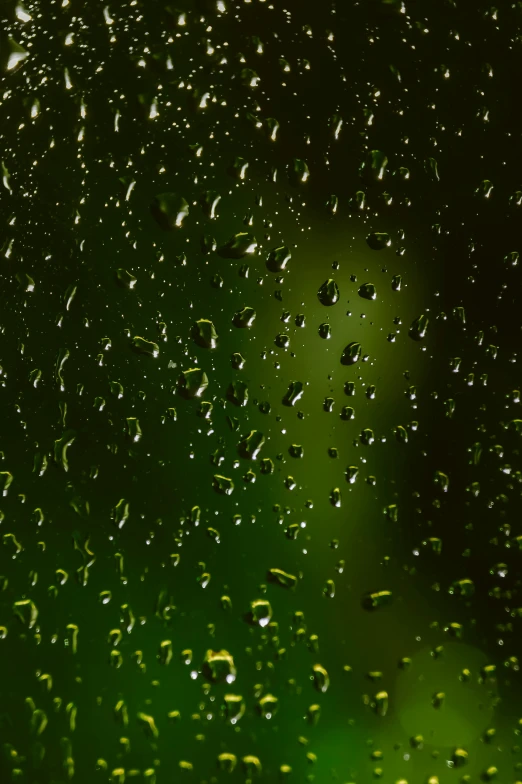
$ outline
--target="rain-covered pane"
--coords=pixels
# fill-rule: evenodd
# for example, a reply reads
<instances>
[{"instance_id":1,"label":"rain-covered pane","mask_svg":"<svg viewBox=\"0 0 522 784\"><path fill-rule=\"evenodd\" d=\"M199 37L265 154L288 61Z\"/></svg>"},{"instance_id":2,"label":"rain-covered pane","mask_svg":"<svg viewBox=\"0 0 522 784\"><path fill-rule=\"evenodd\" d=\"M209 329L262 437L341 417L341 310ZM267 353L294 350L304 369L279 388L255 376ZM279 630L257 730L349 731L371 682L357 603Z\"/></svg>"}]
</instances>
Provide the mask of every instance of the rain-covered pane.
<instances>
[{"instance_id":1,"label":"rain-covered pane","mask_svg":"<svg viewBox=\"0 0 522 784\"><path fill-rule=\"evenodd\" d=\"M522 3L454 0L175 0L174 4L151 0L5 0L0 3L0 633L0 784L144 784L250 782L451 784L522 781L522 553L521 264L522 186L521 151Z\"/></svg>"}]
</instances>

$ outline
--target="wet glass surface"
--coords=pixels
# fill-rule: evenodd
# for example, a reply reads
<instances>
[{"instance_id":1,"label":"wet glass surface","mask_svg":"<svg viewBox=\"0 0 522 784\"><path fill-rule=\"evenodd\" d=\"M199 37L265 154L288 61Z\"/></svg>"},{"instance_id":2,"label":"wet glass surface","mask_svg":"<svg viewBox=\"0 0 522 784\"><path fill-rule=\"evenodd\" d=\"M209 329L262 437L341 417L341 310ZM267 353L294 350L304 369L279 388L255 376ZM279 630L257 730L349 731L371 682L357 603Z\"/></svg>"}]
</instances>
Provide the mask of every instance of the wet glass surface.
<instances>
[{"instance_id":1,"label":"wet glass surface","mask_svg":"<svg viewBox=\"0 0 522 784\"><path fill-rule=\"evenodd\" d=\"M520 149L521 3L379 2L270 3L259 0L94 3L17 1L0 3L0 401L3 413L0 443L0 780L48 784L262 781L367 782L517 782L522 779L521 580L520 235L522 208Z\"/></svg>"}]
</instances>

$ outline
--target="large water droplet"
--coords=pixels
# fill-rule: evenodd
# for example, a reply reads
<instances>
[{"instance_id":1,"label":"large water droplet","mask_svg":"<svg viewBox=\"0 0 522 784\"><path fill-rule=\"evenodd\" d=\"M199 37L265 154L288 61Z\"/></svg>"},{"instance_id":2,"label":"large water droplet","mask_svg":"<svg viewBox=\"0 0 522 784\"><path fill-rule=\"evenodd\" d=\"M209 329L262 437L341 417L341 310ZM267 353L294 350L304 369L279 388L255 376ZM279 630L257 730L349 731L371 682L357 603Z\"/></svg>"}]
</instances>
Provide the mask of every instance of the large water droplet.
<instances>
[{"instance_id":1,"label":"large water droplet","mask_svg":"<svg viewBox=\"0 0 522 784\"><path fill-rule=\"evenodd\" d=\"M414 340L418 341L422 340L425 336L428 328L429 321L428 317L424 314L423 314L413 321L411 325L408 333L410 337Z\"/></svg>"},{"instance_id":2,"label":"large water droplet","mask_svg":"<svg viewBox=\"0 0 522 784\"><path fill-rule=\"evenodd\" d=\"M366 241L369 247L373 250L381 250L391 245L391 239L388 233L380 232L375 232L370 234L366 237Z\"/></svg>"},{"instance_id":3,"label":"large water droplet","mask_svg":"<svg viewBox=\"0 0 522 784\"><path fill-rule=\"evenodd\" d=\"M176 193L169 192L157 195L154 199L151 205L151 213L161 228L165 230L172 230L177 227L181 227L183 220L189 213L189 204L185 199Z\"/></svg>"},{"instance_id":4,"label":"large water droplet","mask_svg":"<svg viewBox=\"0 0 522 784\"><path fill-rule=\"evenodd\" d=\"M264 435L258 430L252 430L248 435L244 437L238 446L239 453L243 457L251 459L256 459L265 441Z\"/></svg>"},{"instance_id":5,"label":"large water droplet","mask_svg":"<svg viewBox=\"0 0 522 784\"><path fill-rule=\"evenodd\" d=\"M270 251L268 258L267 257L266 265L269 271L276 273L285 270L291 258L291 252L287 246L281 246Z\"/></svg>"},{"instance_id":6,"label":"large water droplet","mask_svg":"<svg viewBox=\"0 0 522 784\"><path fill-rule=\"evenodd\" d=\"M374 300L377 298L376 289L373 283L365 283L360 286L358 292L360 297L370 300Z\"/></svg>"},{"instance_id":7,"label":"large water droplet","mask_svg":"<svg viewBox=\"0 0 522 784\"><path fill-rule=\"evenodd\" d=\"M205 348L215 349L217 345L218 336L212 321L205 319L201 319L196 321L192 329L192 336L197 344Z\"/></svg>"},{"instance_id":8,"label":"large water droplet","mask_svg":"<svg viewBox=\"0 0 522 784\"><path fill-rule=\"evenodd\" d=\"M201 368L191 368L182 372L182 373L178 380L178 388L183 397L190 398L201 397L204 393L208 385L208 376Z\"/></svg>"},{"instance_id":9,"label":"large water droplet","mask_svg":"<svg viewBox=\"0 0 522 784\"><path fill-rule=\"evenodd\" d=\"M211 650L207 650L204 661L203 669L206 676L210 678L214 683L225 682L230 684L235 681L237 672L232 655L226 650L215 651Z\"/></svg>"},{"instance_id":10,"label":"large water droplet","mask_svg":"<svg viewBox=\"0 0 522 784\"><path fill-rule=\"evenodd\" d=\"M340 295L339 289L336 283L333 279L329 279L323 283L319 290L317 295L320 302L326 306L332 306L338 302Z\"/></svg>"},{"instance_id":11,"label":"large water droplet","mask_svg":"<svg viewBox=\"0 0 522 784\"><path fill-rule=\"evenodd\" d=\"M235 313L233 318L233 322L236 327L243 328L247 328L252 326L256 318L256 311L250 307L246 306L240 310Z\"/></svg>"},{"instance_id":12,"label":"large water droplet","mask_svg":"<svg viewBox=\"0 0 522 784\"><path fill-rule=\"evenodd\" d=\"M217 251L218 255L226 259L240 259L250 254L254 253L257 247L257 240L252 234L245 232L240 232L231 237L227 242L219 247Z\"/></svg>"},{"instance_id":13,"label":"large water droplet","mask_svg":"<svg viewBox=\"0 0 522 784\"><path fill-rule=\"evenodd\" d=\"M341 359L341 364L346 365L351 365L359 361L361 354L361 344L357 342L352 342L346 346L342 354Z\"/></svg>"}]
</instances>

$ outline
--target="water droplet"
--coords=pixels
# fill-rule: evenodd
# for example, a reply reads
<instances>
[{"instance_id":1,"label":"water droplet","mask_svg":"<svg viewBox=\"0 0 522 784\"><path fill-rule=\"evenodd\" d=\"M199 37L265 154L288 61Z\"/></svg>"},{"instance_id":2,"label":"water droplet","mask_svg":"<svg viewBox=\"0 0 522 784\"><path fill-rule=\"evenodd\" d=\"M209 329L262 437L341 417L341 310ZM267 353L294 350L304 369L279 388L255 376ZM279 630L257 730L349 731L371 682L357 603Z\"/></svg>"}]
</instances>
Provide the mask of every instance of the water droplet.
<instances>
[{"instance_id":1,"label":"water droplet","mask_svg":"<svg viewBox=\"0 0 522 784\"><path fill-rule=\"evenodd\" d=\"M298 158L294 158L292 164L290 172L290 179L294 184L303 183L307 182L310 176L310 173L308 165L304 160Z\"/></svg>"},{"instance_id":2,"label":"water droplet","mask_svg":"<svg viewBox=\"0 0 522 784\"><path fill-rule=\"evenodd\" d=\"M290 588L294 588L297 584L297 578L294 576L277 568L273 568L268 571L268 579L273 582L274 582L283 587Z\"/></svg>"},{"instance_id":3,"label":"water droplet","mask_svg":"<svg viewBox=\"0 0 522 784\"><path fill-rule=\"evenodd\" d=\"M290 339L288 335L283 333L278 335L277 335L274 342L278 347L282 348L286 348L288 347L290 343Z\"/></svg>"},{"instance_id":4,"label":"water droplet","mask_svg":"<svg viewBox=\"0 0 522 784\"><path fill-rule=\"evenodd\" d=\"M264 435L259 430L252 430L248 435L244 437L238 446L238 449L241 456L250 459L256 459L265 441Z\"/></svg>"},{"instance_id":5,"label":"water droplet","mask_svg":"<svg viewBox=\"0 0 522 784\"><path fill-rule=\"evenodd\" d=\"M232 479L216 474L213 478L213 486L216 492L222 495L231 495L234 490L234 483Z\"/></svg>"},{"instance_id":6,"label":"water droplet","mask_svg":"<svg viewBox=\"0 0 522 784\"><path fill-rule=\"evenodd\" d=\"M472 580L468 578L463 578L453 582L449 589L449 594L455 594L458 596L467 598L473 596L475 592L475 586Z\"/></svg>"},{"instance_id":7,"label":"water droplet","mask_svg":"<svg viewBox=\"0 0 522 784\"><path fill-rule=\"evenodd\" d=\"M388 233L380 232L375 232L368 235L366 239L367 245L373 250L381 250L391 245L391 239Z\"/></svg>"},{"instance_id":8,"label":"water droplet","mask_svg":"<svg viewBox=\"0 0 522 784\"><path fill-rule=\"evenodd\" d=\"M205 319L200 319L193 324L192 332L192 336L195 342L200 346L206 348L213 349L217 347L218 336L212 321Z\"/></svg>"},{"instance_id":9,"label":"water droplet","mask_svg":"<svg viewBox=\"0 0 522 784\"><path fill-rule=\"evenodd\" d=\"M366 428L362 430L360 437L361 443L368 446L374 443L375 438L373 430L369 428Z\"/></svg>"},{"instance_id":10,"label":"water droplet","mask_svg":"<svg viewBox=\"0 0 522 784\"><path fill-rule=\"evenodd\" d=\"M413 321L411 325L408 333L410 337L414 340L418 341L422 340L425 336L428 328L429 321L428 317L424 314L423 314Z\"/></svg>"},{"instance_id":11,"label":"water droplet","mask_svg":"<svg viewBox=\"0 0 522 784\"><path fill-rule=\"evenodd\" d=\"M251 602L251 618L253 623L263 627L267 626L270 622L272 617L272 608L269 601L264 599L259 599Z\"/></svg>"},{"instance_id":12,"label":"water droplet","mask_svg":"<svg viewBox=\"0 0 522 784\"><path fill-rule=\"evenodd\" d=\"M231 237L227 242L219 247L217 251L218 255L226 259L237 260L255 252L257 245L257 240L252 234L245 232L240 232Z\"/></svg>"},{"instance_id":13,"label":"water droplet","mask_svg":"<svg viewBox=\"0 0 522 784\"><path fill-rule=\"evenodd\" d=\"M363 608L367 610L376 610L391 604L392 600L392 592L388 590L384 590L378 592L366 594L363 598L362 603Z\"/></svg>"},{"instance_id":14,"label":"water droplet","mask_svg":"<svg viewBox=\"0 0 522 784\"><path fill-rule=\"evenodd\" d=\"M258 703L258 710L260 714L263 718L270 719L277 713L279 702L278 698L271 694L267 694L260 699Z\"/></svg>"},{"instance_id":15,"label":"water droplet","mask_svg":"<svg viewBox=\"0 0 522 784\"><path fill-rule=\"evenodd\" d=\"M224 701L223 711L227 719L234 725L241 719L245 712L245 705L243 697L241 695L233 694L225 694Z\"/></svg>"},{"instance_id":16,"label":"water droplet","mask_svg":"<svg viewBox=\"0 0 522 784\"><path fill-rule=\"evenodd\" d=\"M243 369L246 360L240 353L236 352L231 357L231 361L232 367L238 370Z\"/></svg>"},{"instance_id":17,"label":"water droplet","mask_svg":"<svg viewBox=\"0 0 522 784\"><path fill-rule=\"evenodd\" d=\"M468 752L461 748L456 748L453 753L451 758L453 763L455 767L461 767L467 764L469 760Z\"/></svg>"},{"instance_id":18,"label":"water droplet","mask_svg":"<svg viewBox=\"0 0 522 784\"><path fill-rule=\"evenodd\" d=\"M182 373L178 380L178 388L182 396L188 399L200 397L204 394L209 382L207 374L201 368L191 368L182 372Z\"/></svg>"},{"instance_id":19,"label":"water droplet","mask_svg":"<svg viewBox=\"0 0 522 784\"><path fill-rule=\"evenodd\" d=\"M233 658L229 652L225 650L214 651L209 649L205 656L203 667L205 675L210 678L213 682L217 683L225 681L228 685L235 681L237 673Z\"/></svg>"},{"instance_id":20,"label":"water droplet","mask_svg":"<svg viewBox=\"0 0 522 784\"><path fill-rule=\"evenodd\" d=\"M241 380L237 380L231 383L227 391L227 397L231 402L240 407L246 406L249 398L248 384Z\"/></svg>"},{"instance_id":21,"label":"water droplet","mask_svg":"<svg viewBox=\"0 0 522 784\"><path fill-rule=\"evenodd\" d=\"M303 386L302 382L298 381L292 381L289 385L287 392L284 397L282 401L284 405L289 407L294 406L297 401L302 397L303 393Z\"/></svg>"},{"instance_id":22,"label":"water droplet","mask_svg":"<svg viewBox=\"0 0 522 784\"><path fill-rule=\"evenodd\" d=\"M435 158L430 157L425 160L425 170L428 175L432 181L439 181L440 179L438 168L438 164Z\"/></svg>"},{"instance_id":23,"label":"water droplet","mask_svg":"<svg viewBox=\"0 0 522 784\"><path fill-rule=\"evenodd\" d=\"M395 433L397 441L404 444L408 443L408 433L406 429L401 425L400 425L395 429Z\"/></svg>"},{"instance_id":24,"label":"water droplet","mask_svg":"<svg viewBox=\"0 0 522 784\"><path fill-rule=\"evenodd\" d=\"M142 727L146 735L153 738L159 738L159 732L156 725L153 717L143 712L139 712L137 715L138 721Z\"/></svg>"},{"instance_id":25,"label":"water droplet","mask_svg":"<svg viewBox=\"0 0 522 784\"><path fill-rule=\"evenodd\" d=\"M340 295L339 289L336 283L333 279L329 279L321 285L317 295L322 305L327 306L332 306L338 302Z\"/></svg>"},{"instance_id":26,"label":"water droplet","mask_svg":"<svg viewBox=\"0 0 522 784\"><path fill-rule=\"evenodd\" d=\"M120 529L123 527L129 517L130 507L129 503L125 499L121 498L112 511L112 519L115 525Z\"/></svg>"},{"instance_id":27,"label":"water droplet","mask_svg":"<svg viewBox=\"0 0 522 784\"><path fill-rule=\"evenodd\" d=\"M385 174L388 163L388 158L381 150L372 150L368 155L366 160L361 164L360 171L361 180L369 184L381 181L384 179Z\"/></svg>"},{"instance_id":28,"label":"water droplet","mask_svg":"<svg viewBox=\"0 0 522 784\"><path fill-rule=\"evenodd\" d=\"M141 428L138 419L134 417L128 417L126 421L127 421L127 434L130 440L136 443L141 440L142 434Z\"/></svg>"},{"instance_id":29,"label":"water droplet","mask_svg":"<svg viewBox=\"0 0 522 784\"><path fill-rule=\"evenodd\" d=\"M241 310L237 311L234 315L233 320L234 325L239 328L248 328L252 326L256 318L256 311L250 307L246 306Z\"/></svg>"},{"instance_id":30,"label":"water droplet","mask_svg":"<svg viewBox=\"0 0 522 784\"><path fill-rule=\"evenodd\" d=\"M358 292L360 297L370 300L374 300L377 298L376 289L373 283L365 283L360 286Z\"/></svg>"},{"instance_id":31,"label":"water droplet","mask_svg":"<svg viewBox=\"0 0 522 784\"><path fill-rule=\"evenodd\" d=\"M1 57L1 68L3 72L13 73L21 67L29 56L29 52L27 51L11 37L8 37L4 42L4 50Z\"/></svg>"},{"instance_id":32,"label":"water droplet","mask_svg":"<svg viewBox=\"0 0 522 784\"><path fill-rule=\"evenodd\" d=\"M220 769L228 773L233 772L237 764L237 757L233 754L224 752L218 755L218 765Z\"/></svg>"},{"instance_id":33,"label":"water droplet","mask_svg":"<svg viewBox=\"0 0 522 784\"><path fill-rule=\"evenodd\" d=\"M38 609L33 601L29 599L24 599L15 602L13 605L13 614L19 619L23 625L30 629L34 627L38 618Z\"/></svg>"},{"instance_id":34,"label":"water droplet","mask_svg":"<svg viewBox=\"0 0 522 784\"><path fill-rule=\"evenodd\" d=\"M394 275L392 279L392 284L391 284L393 292L394 291L400 291L401 289L402 283L402 279L401 275Z\"/></svg>"},{"instance_id":35,"label":"water droplet","mask_svg":"<svg viewBox=\"0 0 522 784\"><path fill-rule=\"evenodd\" d=\"M331 505L337 508L340 508L342 504L342 499L341 492L339 488L333 488L330 493L330 501Z\"/></svg>"},{"instance_id":36,"label":"water droplet","mask_svg":"<svg viewBox=\"0 0 522 784\"><path fill-rule=\"evenodd\" d=\"M118 284L124 288L132 289L136 286L137 281L136 277L126 270L122 268L117 270L116 276Z\"/></svg>"},{"instance_id":37,"label":"water droplet","mask_svg":"<svg viewBox=\"0 0 522 784\"><path fill-rule=\"evenodd\" d=\"M312 669L314 681L314 685L317 690L322 693L326 693L329 687L330 683L329 676L327 670L323 666L319 664L315 664Z\"/></svg>"},{"instance_id":38,"label":"water droplet","mask_svg":"<svg viewBox=\"0 0 522 784\"><path fill-rule=\"evenodd\" d=\"M387 691L381 691L376 694L374 700L374 709L376 713L380 716L384 717L388 710L389 699Z\"/></svg>"},{"instance_id":39,"label":"water droplet","mask_svg":"<svg viewBox=\"0 0 522 784\"><path fill-rule=\"evenodd\" d=\"M217 216L217 207L221 197L219 193L213 190L208 190L200 197L200 205L206 217L214 220Z\"/></svg>"},{"instance_id":40,"label":"water droplet","mask_svg":"<svg viewBox=\"0 0 522 784\"><path fill-rule=\"evenodd\" d=\"M346 365L351 365L359 361L361 354L362 350L360 342L352 342L346 346L342 354L341 359L341 364Z\"/></svg>"},{"instance_id":41,"label":"water droplet","mask_svg":"<svg viewBox=\"0 0 522 784\"><path fill-rule=\"evenodd\" d=\"M281 246L270 251L266 264L268 270L275 273L285 270L291 258L291 252L287 246Z\"/></svg>"},{"instance_id":42,"label":"water droplet","mask_svg":"<svg viewBox=\"0 0 522 784\"><path fill-rule=\"evenodd\" d=\"M181 227L183 221L189 213L189 204L184 198L175 193L169 192L157 195L154 199L151 205L151 212L160 227L164 230L172 230L177 227Z\"/></svg>"},{"instance_id":43,"label":"water droplet","mask_svg":"<svg viewBox=\"0 0 522 784\"><path fill-rule=\"evenodd\" d=\"M135 336L132 341L132 346L137 353L154 357L158 357L159 353L159 346L155 342L149 341L144 338L139 336Z\"/></svg>"},{"instance_id":44,"label":"water droplet","mask_svg":"<svg viewBox=\"0 0 522 784\"><path fill-rule=\"evenodd\" d=\"M260 462L260 467L261 473L265 475L273 473L275 467L273 461L269 458L263 458Z\"/></svg>"}]
</instances>

